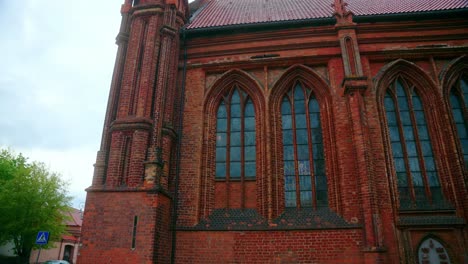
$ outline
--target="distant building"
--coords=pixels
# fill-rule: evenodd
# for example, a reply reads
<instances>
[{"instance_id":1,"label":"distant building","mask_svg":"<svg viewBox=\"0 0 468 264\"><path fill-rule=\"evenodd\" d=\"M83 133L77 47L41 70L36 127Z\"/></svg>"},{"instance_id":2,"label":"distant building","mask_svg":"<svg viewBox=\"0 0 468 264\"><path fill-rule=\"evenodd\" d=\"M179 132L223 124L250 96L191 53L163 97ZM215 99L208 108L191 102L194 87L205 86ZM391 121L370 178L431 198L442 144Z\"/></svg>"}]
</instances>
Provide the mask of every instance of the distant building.
<instances>
[{"instance_id":1,"label":"distant building","mask_svg":"<svg viewBox=\"0 0 468 264\"><path fill-rule=\"evenodd\" d=\"M48 260L66 260L73 264L76 263L78 254L80 241L81 237L82 217L82 211L72 208L69 213L70 217L66 224L66 231L68 234L62 236L60 241L49 241L49 243L54 243L54 248L41 250L39 257L39 264ZM35 263L38 255L39 250L33 250L31 254L30 261L31 263Z\"/></svg>"},{"instance_id":2,"label":"distant building","mask_svg":"<svg viewBox=\"0 0 468 264\"><path fill-rule=\"evenodd\" d=\"M100 148L98 152L92 185L88 189L79 263L373 263L468 263L468 189L468 0L349 0L270 0L198 0L190 4L185 0L125 0L121 10L122 22L117 38L118 49Z\"/></svg>"},{"instance_id":3,"label":"distant building","mask_svg":"<svg viewBox=\"0 0 468 264\"><path fill-rule=\"evenodd\" d=\"M12 257L16 256L14 252L14 243L10 242L9 242L2 245L0 245L0 256L8 257Z\"/></svg>"}]
</instances>

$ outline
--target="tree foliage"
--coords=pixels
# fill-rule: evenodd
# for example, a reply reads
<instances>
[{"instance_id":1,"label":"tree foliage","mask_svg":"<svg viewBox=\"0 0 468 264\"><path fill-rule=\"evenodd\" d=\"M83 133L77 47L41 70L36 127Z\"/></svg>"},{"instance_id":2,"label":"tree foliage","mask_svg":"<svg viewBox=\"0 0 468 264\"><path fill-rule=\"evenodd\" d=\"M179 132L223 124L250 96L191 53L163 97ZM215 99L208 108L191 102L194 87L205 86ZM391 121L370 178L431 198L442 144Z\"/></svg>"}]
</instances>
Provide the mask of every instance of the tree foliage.
<instances>
[{"instance_id":1,"label":"tree foliage","mask_svg":"<svg viewBox=\"0 0 468 264\"><path fill-rule=\"evenodd\" d=\"M8 150L0 150L0 244L7 242L13 242L15 253L21 258L23 262L28 263L32 248L36 248L35 241L38 231L50 231L49 241L58 241L60 237L65 231L65 220L71 199L67 194L66 183L61 179L59 174L50 171L43 163L35 162L29 162L22 154L16 155ZM49 247L53 243L48 243Z\"/></svg>"}]
</instances>

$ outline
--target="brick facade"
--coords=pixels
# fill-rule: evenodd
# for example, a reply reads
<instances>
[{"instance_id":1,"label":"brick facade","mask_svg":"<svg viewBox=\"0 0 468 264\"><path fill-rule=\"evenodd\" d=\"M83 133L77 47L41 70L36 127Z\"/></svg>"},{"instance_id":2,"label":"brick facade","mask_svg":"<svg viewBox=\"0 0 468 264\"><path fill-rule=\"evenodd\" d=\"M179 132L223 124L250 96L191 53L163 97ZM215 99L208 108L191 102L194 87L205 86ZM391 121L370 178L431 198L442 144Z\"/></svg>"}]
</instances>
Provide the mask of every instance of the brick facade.
<instances>
[{"instance_id":1,"label":"brick facade","mask_svg":"<svg viewBox=\"0 0 468 264\"><path fill-rule=\"evenodd\" d=\"M466 226L468 215L468 171L451 111L448 91L468 70L467 10L444 17L430 15L354 18L340 0L335 1L335 18L328 20L312 20L289 24L265 24L248 27L184 29L190 10L185 1L141 0L127 1L122 6L122 25L117 40L119 46L110 93L101 146L97 158L93 183L88 190L79 263L415 263L419 261L418 250L424 239L434 239L444 246L452 263L465 263L468 259L468 232ZM285 187L281 104L284 94L298 82L318 100L323 138L328 200L327 208L290 208L285 206ZM421 98L443 197L441 201L405 206L400 200L384 99L387 89L398 78L404 79ZM245 92L253 102L255 111L256 175L255 179L229 180L215 179L215 166L217 110L222 96L234 87Z\"/></svg>"}]
</instances>

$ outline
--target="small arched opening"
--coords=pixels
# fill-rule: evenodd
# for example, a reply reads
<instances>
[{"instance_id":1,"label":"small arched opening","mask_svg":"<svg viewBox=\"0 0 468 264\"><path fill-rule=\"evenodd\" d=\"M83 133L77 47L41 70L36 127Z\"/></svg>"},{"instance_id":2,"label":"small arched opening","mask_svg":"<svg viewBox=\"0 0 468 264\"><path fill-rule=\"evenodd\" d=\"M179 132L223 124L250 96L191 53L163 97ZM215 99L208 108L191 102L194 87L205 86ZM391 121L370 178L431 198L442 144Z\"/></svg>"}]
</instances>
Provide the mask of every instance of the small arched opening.
<instances>
[{"instance_id":1,"label":"small arched opening","mask_svg":"<svg viewBox=\"0 0 468 264\"><path fill-rule=\"evenodd\" d=\"M71 245L66 245L64 249L63 260L65 260L71 263L72 263L73 259L73 255L74 247Z\"/></svg>"},{"instance_id":2,"label":"small arched opening","mask_svg":"<svg viewBox=\"0 0 468 264\"><path fill-rule=\"evenodd\" d=\"M451 263L449 255L445 247L436 238L430 237L422 241L418 249L418 264L449 264Z\"/></svg>"}]
</instances>

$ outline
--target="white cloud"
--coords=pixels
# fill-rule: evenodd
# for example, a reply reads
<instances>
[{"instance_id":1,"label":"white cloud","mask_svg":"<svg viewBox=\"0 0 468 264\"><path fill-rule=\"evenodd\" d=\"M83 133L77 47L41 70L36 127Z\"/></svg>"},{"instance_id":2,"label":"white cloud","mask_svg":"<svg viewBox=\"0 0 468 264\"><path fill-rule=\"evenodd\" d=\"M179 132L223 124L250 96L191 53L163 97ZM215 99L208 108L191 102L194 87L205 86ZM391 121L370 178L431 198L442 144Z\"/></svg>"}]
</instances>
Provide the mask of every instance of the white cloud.
<instances>
[{"instance_id":1,"label":"white cloud","mask_svg":"<svg viewBox=\"0 0 468 264\"><path fill-rule=\"evenodd\" d=\"M91 185L96 152L99 147L105 110L117 47L114 40L120 26L120 7L124 0L84 1L44 0L0 1L0 25L3 25L0 37L0 49L2 60L0 64L0 146L6 146L34 160L43 162L70 182L70 194L76 197L72 203L77 207L86 200L84 189Z\"/></svg>"},{"instance_id":2,"label":"white cloud","mask_svg":"<svg viewBox=\"0 0 468 264\"><path fill-rule=\"evenodd\" d=\"M36 0L0 1L0 24L4 25L0 39L0 48L2 59L0 66L0 146L6 146L34 160L46 163L50 169L59 173L70 183L70 194L76 197L73 202L74 206L79 206L85 199L84 189L91 184L96 152L99 146L103 122L116 51L115 39L120 25L120 2L114 0L90 1Z\"/></svg>"}]
</instances>

